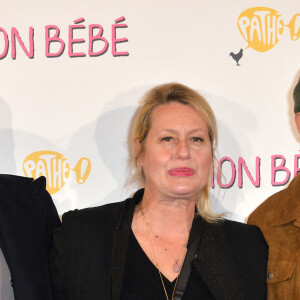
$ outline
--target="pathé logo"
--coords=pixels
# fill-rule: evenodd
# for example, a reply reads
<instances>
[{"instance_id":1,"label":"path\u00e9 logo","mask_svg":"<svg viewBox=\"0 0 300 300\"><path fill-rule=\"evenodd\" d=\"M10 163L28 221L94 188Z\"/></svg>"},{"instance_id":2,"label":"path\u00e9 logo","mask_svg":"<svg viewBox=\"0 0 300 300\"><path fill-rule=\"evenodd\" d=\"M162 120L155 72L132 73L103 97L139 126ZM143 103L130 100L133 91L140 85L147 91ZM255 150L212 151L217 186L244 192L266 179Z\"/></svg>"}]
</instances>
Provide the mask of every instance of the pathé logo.
<instances>
[{"instance_id":1,"label":"path\u00e9 logo","mask_svg":"<svg viewBox=\"0 0 300 300\"><path fill-rule=\"evenodd\" d=\"M260 52L264 52L269 50L273 48L278 42L283 33L285 28L289 28L290 34L290 38L294 41L298 40L300 36L300 14L295 14L290 21L288 25L285 25L282 16L275 10L270 8L264 7L254 7L246 10L241 13L238 19L238 27L241 34L248 44L247 48L251 47L255 50Z\"/></svg>"},{"instance_id":2,"label":"path\u00e9 logo","mask_svg":"<svg viewBox=\"0 0 300 300\"><path fill-rule=\"evenodd\" d=\"M91 167L91 163L89 159L85 157L81 158L73 169L70 166L66 158L61 154L57 152L51 151L38 151L28 155L25 159L23 163L23 169L25 176L29 177L33 177L35 179L41 176L45 176L47 179L47 190L51 195L59 191L64 186L68 179L72 170L76 173L76 179L79 184L83 184L87 179L90 173Z\"/></svg>"}]
</instances>

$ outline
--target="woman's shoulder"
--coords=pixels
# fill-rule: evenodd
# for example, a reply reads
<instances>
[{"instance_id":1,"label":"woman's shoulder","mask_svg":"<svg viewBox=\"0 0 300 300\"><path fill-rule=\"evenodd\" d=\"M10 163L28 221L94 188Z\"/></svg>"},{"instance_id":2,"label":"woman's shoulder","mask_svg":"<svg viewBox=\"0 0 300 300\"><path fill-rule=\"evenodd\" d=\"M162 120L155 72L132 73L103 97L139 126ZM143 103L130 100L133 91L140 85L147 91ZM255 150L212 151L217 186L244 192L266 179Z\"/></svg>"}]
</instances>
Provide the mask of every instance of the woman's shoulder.
<instances>
[{"instance_id":1,"label":"woman's shoulder","mask_svg":"<svg viewBox=\"0 0 300 300\"><path fill-rule=\"evenodd\" d=\"M126 200L120 202L110 203L103 205L94 207L90 207L81 209L77 209L71 210L63 214L63 220L70 220L75 219L88 218L96 216L103 214L112 213L119 210L122 207Z\"/></svg>"},{"instance_id":2,"label":"woman's shoulder","mask_svg":"<svg viewBox=\"0 0 300 300\"><path fill-rule=\"evenodd\" d=\"M226 232L232 236L236 236L236 237L248 239L252 237L253 238L258 238L264 240L263 235L261 231L257 226L253 225L251 225L235 221L225 219L221 222L221 226L223 227Z\"/></svg>"},{"instance_id":3,"label":"woman's shoulder","mask_svg":"<svg viewBox=\"0 0 300 300\"><path fill-rule=\"evenodd\" d=\"M255 249L260 249L264 251L268 251L268 246L262 233L260 229L256 226L228 220L221 221L221 225L224 229L227 238L232 245L236 245L240 248Z\"/></svg>"},{"instance_id":4,"label":"woman's shoulder","mask_svg":"<svg viewBox=\"0 0 300 300\"><path fill-rule=\"evenodd\" d=\"M62 217L62 226L64 230L68 230L69 228L73 231L77 229L82 229L86 228L87 230L93 227L97 227L101 226L103 229L107 228L109 229L114 226L118 222L122 215L125 205L130 199L130 198L124 201L106 204L101 206L81 209L77 209L64 213Z\"/></svg>"},{"instance_id":5,"label":"woman's shoulder","mask_svg":"<svg viewBox=\"0 0 300 300\"><path fill-rule=\"evenodd\" d=\"M235 234L251 234L249 235L255 234L253 235L261 234L261 233L260 229L256 226L255 225L251 225L235 221L225 219L220 222L220 223L225 229L230 231Z\"/></svg>"}]
</instances>

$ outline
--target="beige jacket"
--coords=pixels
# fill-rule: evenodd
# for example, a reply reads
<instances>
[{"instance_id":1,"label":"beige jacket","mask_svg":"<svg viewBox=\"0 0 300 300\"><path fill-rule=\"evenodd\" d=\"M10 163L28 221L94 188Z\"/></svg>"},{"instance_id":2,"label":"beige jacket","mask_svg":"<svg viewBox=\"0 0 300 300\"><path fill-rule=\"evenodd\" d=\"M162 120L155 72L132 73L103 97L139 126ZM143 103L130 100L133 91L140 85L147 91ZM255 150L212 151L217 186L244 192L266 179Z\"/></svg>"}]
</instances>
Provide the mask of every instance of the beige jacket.
<instances>
[{"instance_id":1,"label":"beige jacket","mask_svg":"<svg viewBox=\"0 0 300 300\"><path fill-rule=\"evenodd\" d=\"M248 223L256 225L261 229L269 246L269 257L267 274L268 292L268 300L300 300L300 173L290 184L287 188L273 195L260 205L249 217Z\"/></svg>"}]
</instances>

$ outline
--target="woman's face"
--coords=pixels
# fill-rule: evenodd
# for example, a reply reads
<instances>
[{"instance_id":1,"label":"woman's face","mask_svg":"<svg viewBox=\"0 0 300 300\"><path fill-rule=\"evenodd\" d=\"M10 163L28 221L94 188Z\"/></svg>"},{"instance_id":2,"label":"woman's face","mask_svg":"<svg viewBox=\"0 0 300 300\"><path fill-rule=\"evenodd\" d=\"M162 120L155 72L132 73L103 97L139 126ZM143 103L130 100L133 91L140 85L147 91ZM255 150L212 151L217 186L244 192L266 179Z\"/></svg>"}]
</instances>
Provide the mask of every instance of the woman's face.
<instances>
[{"instance_id":1,"label":"woman's face","mask_svg":"<svg viewBox=\"0 0 300 300\"><path fill-rule=\"evenodd\" d=\"M160 105L153 110L151 116L151 126L146 138L144 150L137 162L143 168L145 176L145 189L154 196L159 197L196 199L203 188L207 184L212 165L212 152L206 123L202 117L192 106L171 102L170 104Z\"/></svg>"}]
</instances>

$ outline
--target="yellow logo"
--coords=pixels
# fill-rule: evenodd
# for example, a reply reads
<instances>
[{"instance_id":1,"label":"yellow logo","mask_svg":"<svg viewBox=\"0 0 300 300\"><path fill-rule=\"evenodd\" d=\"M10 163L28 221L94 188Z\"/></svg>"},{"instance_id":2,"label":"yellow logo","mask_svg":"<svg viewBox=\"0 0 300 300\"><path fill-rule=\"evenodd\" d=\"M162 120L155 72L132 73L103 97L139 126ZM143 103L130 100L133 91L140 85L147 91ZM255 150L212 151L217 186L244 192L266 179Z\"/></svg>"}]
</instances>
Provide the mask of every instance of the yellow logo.
<instances>
[{"instance_id":1,"label":"yellow logo","mask_svg":"<svg viewBox=\"0 0 300 300\"><path fill-rule=\"evenodd\" d=\"M295 14L297 15L294 15L290 22L287 26L290 30L290 35L291 39L295 41L300 38L300 14Z\"/></svg>"},{"instance_id":2,"label":"yellow logo","mask_svg":"<svg viewBox=\"0 0 300 300\"><path fill-rule=\"evenodd\" d=\"M70 172L73 171L76 173L76 179L79 184L84 183L87 179L90 173L91 167L91 163L89 159L85 157L81 158L72 170L66 158L61 154L57 152L51 151L40 151L29 154L26 158L23 163L23 169L25 176L30 177L37 178L44 175L47 179L47 190L51 195L59 191L66 183L70 175Z\"/></svg>"},{"instance_id":3,"label":"yellow logo","mask_svg":"<svg viewBox=\"0 0 300 300\"><path fill-rule=\"evenodd\" d=\"M238 27L240 32L248 44L247 48L251 47L255 50L260 52L264 52L269 50L273 48L278 42L284 31L285 27L289 28L290 32L291 40L296 41L300 36L300 14L294 15L289 24L285 25L281 14L277 11L273 9L265 7L254 7L246 10L241 13L238 19Z\"/></svg>"}]
</instances>

